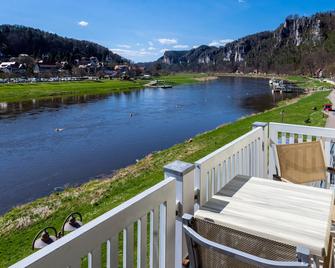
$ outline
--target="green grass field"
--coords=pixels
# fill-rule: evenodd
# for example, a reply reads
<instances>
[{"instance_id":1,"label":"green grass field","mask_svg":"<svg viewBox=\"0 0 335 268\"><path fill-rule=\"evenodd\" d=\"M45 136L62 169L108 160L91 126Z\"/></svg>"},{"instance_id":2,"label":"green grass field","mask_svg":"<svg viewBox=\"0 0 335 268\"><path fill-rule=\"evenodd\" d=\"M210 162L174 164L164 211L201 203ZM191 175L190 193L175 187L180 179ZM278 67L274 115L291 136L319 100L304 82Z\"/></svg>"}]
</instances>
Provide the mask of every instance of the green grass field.
<instances>
[{"instance_id":1,"label":"green grass field","mask_svg":"<svg viewBox=\"0 0 335 268\"><path fill-rule=\"evenodd\" d=\"M286 76L288 77L284 77L284 79L295 84L299 87L301 88L314 89L324 88L329 89L334 88L334 86L326 82L323 82L318 79L313 78L304 76Z\"/></svg>"},{"instance_id":2,"label":"green grass field","mask_svg":"<svg viewBox=\"0 0 335 268\"><path fill-rule=\"evenodd\" d=\"M39 83L23 84L0 84L0 102L13 102L26 101L34 99L45 99L57 97L88 95L98 95L115 93L141 89L145 87L143 86L150 81L146 80L126 81L114 80L101 80L97 81L88 81L66 82ZM207 74L199 74L179 73L181 74L166 75L152 78L154 79L165 80L166 84L176 85L190 83L199 82L196 78L202 78L207 76ZM294 83L303 88L333 88L328 83L322 82L316 79L302 76L286 76L284 79Z\"/></svg>"},{"instance_id":3,"label":"green grass field","mask_svg":"<svg viewBox=\"0 0 335 268\"><path fill-rule=\"evenodd\" d=\"M60 229L63 220L71 211L78 211L83 214L84 222L91 220L155 184L163 179L163 165L177 159L189 162L193 162L235 139L250 130L253 122L257 121L270 122L281 122L281 111L285 110L284 123L304 124L307 117L312 121L307 125L324 126L325 120L322 111L322 104L328 102L327 97L330 92L322 91L309 96L305 96L295 103L275 108L266 112L247 117L205 133L196 136L191 143L184 142L162 151L151 154L141 160L135 164L120 170L111 178L91 181L76 188L69 188L61 193L55 193L51 195L13 209L0 218L0 267L6 267L32 253L31 242L36 233L43 227L50 225ZM317 106L317 110L312 109Z\"/></svg>"},{"instance_id":4,"label":"green grass field","mask_svg":"<svg viewBox=\"0 0 335 268\"><path fill-rule=\"evenodd\" d=\"M64 96L104 94L108 94L144 88L144 85L150 81L146 80L126 81L114 80L101 80L97 81L87 81L65 82L40 83L24 84L4 84L0 85L0 102L15 102L36 99L44 99ZM166 80L167 83L174 85L197 82L196 78L206 76L203 74L177 74L175 75L163 76L152 78L155 79Z\"/></svg>"}]
</instances>

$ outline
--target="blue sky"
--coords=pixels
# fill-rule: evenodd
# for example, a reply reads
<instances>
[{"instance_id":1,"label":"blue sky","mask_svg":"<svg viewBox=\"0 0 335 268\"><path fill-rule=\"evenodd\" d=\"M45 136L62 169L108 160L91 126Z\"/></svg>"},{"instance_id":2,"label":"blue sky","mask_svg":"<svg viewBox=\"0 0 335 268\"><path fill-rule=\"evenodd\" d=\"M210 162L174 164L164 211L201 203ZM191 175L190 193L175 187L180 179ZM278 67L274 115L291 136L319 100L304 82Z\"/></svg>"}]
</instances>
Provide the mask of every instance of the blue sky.
<instances>
[{"instance_id":1,"label":"blue sky","mask_svg":"<svg viewBox=\"0 0 335 268\"><path fill-rule=\"evenodd\" d=\"M188 49L203 44L209 44L219 46L227 41L236 39L256 32L275 29L289 14L310 15L320 11L335 10L335 0L329 0L206 0L143 0L139 1L133 0L83 0L79 1L69 0L50 1L46 0L12 0L8 1L1 1L0 10L0 24L18 24L38 28L65 36L93 41L103 45L115 52L136 62L154 60L161 56L165 50L175 50Z\"/></svg>"}]
</instances>

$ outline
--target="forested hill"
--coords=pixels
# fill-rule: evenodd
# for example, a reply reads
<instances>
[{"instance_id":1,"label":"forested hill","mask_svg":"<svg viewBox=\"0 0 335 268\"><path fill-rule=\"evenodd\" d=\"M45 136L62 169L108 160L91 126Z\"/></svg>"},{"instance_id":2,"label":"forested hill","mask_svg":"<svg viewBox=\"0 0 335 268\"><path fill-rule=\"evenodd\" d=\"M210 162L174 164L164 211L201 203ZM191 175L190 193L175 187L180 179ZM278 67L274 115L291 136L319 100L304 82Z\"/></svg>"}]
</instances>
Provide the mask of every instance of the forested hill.
<instances>
[{"instance_id":1,"label":"forested hill","mask_svg":"<svg viewBox=\"0 0 335 268\"><path fill-rule=\"evenodd\" d=\"M62 37L56 34L49 33L41 30L23 26L13 25L0 25L0 55L3 58L16 57L20 54L27 54L35 59L39 59L47 57L49 62L64 61L72 62L76 59L80 59L83 57L88 57L95 56L101 61L107 60L111 62L118 63L125 61L122 57L112 52L107 48L93 42L77 40L75 39Z\"/></svg>"},{"instance_id":2,"label":"forested hill","mask_svg":"<svg viewBox=\"0 0 335 268\"><path fill-rule=\"evenodd\" d=\"M324 13L319 13L309 17L289 16L276 30L259 33L244 37L220 47L201 46L197 48L187 51L166 51L164 55L154 63L148 64L151 68L158 70L179 71L197 71L252 72L254 71L272 73L300 73L312 75L318 70L322 69L324 73L331 74L335 74L335 12L328 12Z\"/></svg>"}]
</instances>

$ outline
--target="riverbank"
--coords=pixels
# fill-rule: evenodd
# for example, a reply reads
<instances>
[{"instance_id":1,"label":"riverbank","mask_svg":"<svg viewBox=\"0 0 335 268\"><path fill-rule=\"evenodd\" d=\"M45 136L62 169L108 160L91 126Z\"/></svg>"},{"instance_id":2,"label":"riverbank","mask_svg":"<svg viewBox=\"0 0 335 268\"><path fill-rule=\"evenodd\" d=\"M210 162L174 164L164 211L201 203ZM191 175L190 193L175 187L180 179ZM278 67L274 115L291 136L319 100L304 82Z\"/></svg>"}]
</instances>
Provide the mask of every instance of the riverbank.
<instances>
[{"instance_id":1,"label":"riverbank","mask_svg":"<svg viewBox=\"0 0 335 268\"><path fill-rule=\"evenodd\" d=\"M329 90L334 88L334 85L331 84L325 81L321 81L320 79L304 76L283 76L280 78L296 85L297 87L305 89L308 93L310 91L324 89Z\"/></svg>"},{"instance_id":2,"label":"riverbank","mask_svg":"<svg viewBox=\"0 0 335 268\"><path fill-rule=\"evenodd\" d=\"M315 93L309 96L305 96L296 102L288 105L284 105L259 114L247 117L194 137L191 142L184 142L162 151L153 153L144 158L135 164L120 170L112 177L88 182L77 188L69 188L60 193L55 193L51 195L13 209L4 215L0 217L0 266L5 267L32 253L31 248L31 241L37 231L49 224L59 229L65 217L72 211L78 211L82 213L84 222L91 220L160 181L163 177L162 167L173 160L178 159L189 162L193 162L231 141L250 130L253 121L276 122L281 122L281 111L285 110L284 123L306 124L306 119L310 118L309 125L318 126L324 126L326 120L323 116L322 106L327 101L328 92L324 91ZM312 109L317 106L317 110Z\"/></svg>"},{"instance_id":3,"label":"riverbank","mask_svg":"<svg viewBox=\"0 0 335 268\"><path fill-rule=\"evenodd\" d=\"M8 84L0 85L0 102L14 102L27 101L35 99L48 99L58 97L63 97L87 95L101 95L143 89L148 80L123 81L119 80L98 80L96 81L59 82L45 83L17 84ZM160 76L159 79L163 80L172 85L176 85L200 82L196 79L202 78L208 76L205 74L185 74L177 74L166 76Z\"/></svg>"},{"instance_id":4,"label":"riverbank","mask_svg":"<svg viewBox=\"0 0 335 268\"><path fill-rule=\"evenodd\" d=\"M332 83L327 82L327 80L322 81L322 79L315 78L307 76L299 75L287 75L265 74L256 74L250 73L246 74L238 73L215 73L214 75L218 77L244 77L251 78L268 79L275 78L277 79L286 81L295 85L300 88L305 89L307 93L308 92L317 90L322 89L334 89L335 85Z\"/></svg>"},{"instance_id":5,"label":"riverbank","mask_svg":"<svg viewBox=\"0 0 335 268\"><path fill-rule=\"evenodd\" d=\"M60 97L64 97L88 95L104 95L143 89L148 82L147 80L121 81L119 80L99 80L95 81L56 82L44 83L18 84L6 84L0 85L0 103L5 102L9 103L42 99L50 99ZM318 79L305 76L276 76L272 74L267 75L263 74L250 74L218 73L209 74L205 73L180 73L178 74L165 75L157 77L157 79L162 80L173 86L183 84L204 82L214 80L220 77L244 77L269 79L275 77L296 84L299 88L304 88L310 91L322 88L329 89L335 87L327 82L323 82Z\"/></svg>"}]
</instances>

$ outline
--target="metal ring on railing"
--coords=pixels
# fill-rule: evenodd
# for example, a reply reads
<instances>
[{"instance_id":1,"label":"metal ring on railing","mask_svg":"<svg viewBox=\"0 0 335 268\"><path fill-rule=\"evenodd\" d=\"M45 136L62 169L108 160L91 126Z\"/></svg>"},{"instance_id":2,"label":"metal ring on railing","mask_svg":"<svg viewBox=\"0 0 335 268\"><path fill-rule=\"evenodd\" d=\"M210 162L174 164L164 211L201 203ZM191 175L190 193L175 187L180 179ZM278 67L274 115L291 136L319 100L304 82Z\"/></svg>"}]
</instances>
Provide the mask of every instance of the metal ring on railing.
<instances>
[{"instance_id":1,"label":"metal ring on railing","mask_svg":"<svg viewBox=\"0 0 335 268\"><path fill-rule=\"evenodd\" d=\"M53 230L55 234L55 238L57 239L58 238L57 229L52 226L48 226L39 231L35 237L32 243L32 247L33 251L35 248L35 244L38 239L42 233L44 233L41 238L41 242L42 241L47 244L54 242L55 241L51 238L50 237L48 232L46 231L49 229ZM44 234L44 238L43 236Z\"/></svg>"},{"instance_id":2,"label":"metal ring on railing","mask_svg":"<svg viewBox=\"0 0 335 268\"><path fill-rule=\"evenodd\" d=\"M69 224L69 225L76 229L80 227L82 224L82 215L78 212L74 212L72 213L66 217L62 226L61 232L61 236L64 236L65 231L65 227L68 222ZM75 217L76 215L79 216L80 221L78 222Z\"/></svg>"}]
</instances>

